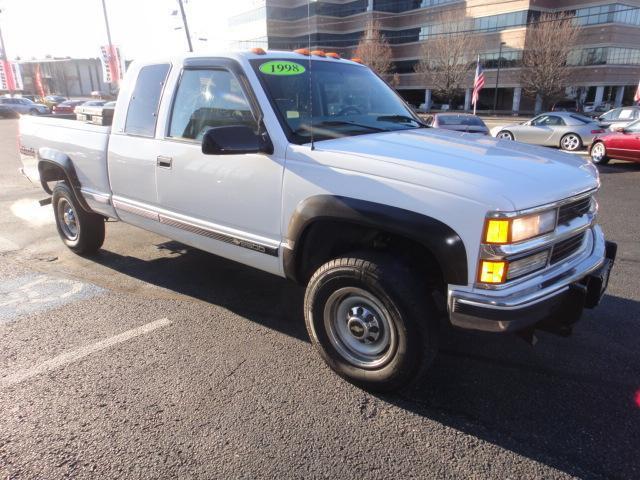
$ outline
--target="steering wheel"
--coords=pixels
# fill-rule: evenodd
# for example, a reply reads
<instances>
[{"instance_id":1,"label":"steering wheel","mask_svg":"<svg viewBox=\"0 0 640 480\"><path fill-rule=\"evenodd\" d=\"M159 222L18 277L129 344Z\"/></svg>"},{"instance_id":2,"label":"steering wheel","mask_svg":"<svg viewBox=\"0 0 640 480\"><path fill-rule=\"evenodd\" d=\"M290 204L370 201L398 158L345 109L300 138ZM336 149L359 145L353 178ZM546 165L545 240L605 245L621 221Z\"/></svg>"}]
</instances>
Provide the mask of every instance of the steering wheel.
<instances>
[{"instance_id":1,"label":"steering wheel","mask_svg":"<svg viewBox=\"0 0 640 480\"><path fill-rule=\"evenodd\" d=\"M356 107L352 105L350 105L340 110L337 114L338 116L345 115L350 113L355 114L362 114L362 112Z\"/></svg>"}]
</instances>

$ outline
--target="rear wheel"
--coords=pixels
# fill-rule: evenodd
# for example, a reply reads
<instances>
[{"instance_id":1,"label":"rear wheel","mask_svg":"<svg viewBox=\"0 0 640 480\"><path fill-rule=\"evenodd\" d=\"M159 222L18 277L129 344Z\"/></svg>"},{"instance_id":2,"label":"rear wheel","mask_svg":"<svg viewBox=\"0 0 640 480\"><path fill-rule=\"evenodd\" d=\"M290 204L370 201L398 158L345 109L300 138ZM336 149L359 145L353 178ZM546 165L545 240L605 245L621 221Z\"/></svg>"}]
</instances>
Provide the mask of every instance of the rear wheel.
<instances>
[{"instance_id":1,"label":"rear wheel","mask_svg":"<svg viewBox=\"0 0 640 480\"><path fill-rule=\"evenodd\" d=\"M575 151L582 147L582 140L580 136L574 133L568 133L561 138L560 142L560 146L562 150L569 151Z\"/></svg>"},{"instance_id":2,"label":"rear wheel","mask_svg":"<svg viewBox=\"0 0 640 480\"><path fill-rule=\"evenodd\" d=\"M395 258L385 255L362 253L332 260L318 269L310 280L305 297L305 322L312 342L328 365L343 378L366 389L378 391L390 391L419 381L431 363L437 350L437 324L436 309L432 306L429 293L424 286L423 279L413 274L411 269Z\"/></svg>"},{"instance_id":3,"label":"rear wheel","mask_svg":"<svg viewBox=\"0 0 640 480\"><path fill-rule=\"evenodd\" d=\"M514 141L514 136L510 131L502 130L504 131L500 131L496 136L496 138L504 140Z\"/></svg>"},{"instance_id":4,"label":"rear wheel","mask_svg":"<svg viewBox=\"0 0 640 480\"><path fill-rule=\"evenodd\" d=\"M606 148L603 142L597 142L592 146L591 151L591 158L593 163L599 165L603 165L608 163L610 159L608 158Z\"/></svg>"},{"instance_id":5,"label":"rear wheel","mask_svg":"<svg viewBox=\"0 0 640 480\"><path fill-rule=\"evenodd\" d=\"M52 203L58 232L65 245L77 254L90 254L95 252L102 246L105 236L105 230L104 217L94 213L84 211L79 205L73 193L66 184L61 182L56 185L53 191Z\"/></svg>"}]
</instances>

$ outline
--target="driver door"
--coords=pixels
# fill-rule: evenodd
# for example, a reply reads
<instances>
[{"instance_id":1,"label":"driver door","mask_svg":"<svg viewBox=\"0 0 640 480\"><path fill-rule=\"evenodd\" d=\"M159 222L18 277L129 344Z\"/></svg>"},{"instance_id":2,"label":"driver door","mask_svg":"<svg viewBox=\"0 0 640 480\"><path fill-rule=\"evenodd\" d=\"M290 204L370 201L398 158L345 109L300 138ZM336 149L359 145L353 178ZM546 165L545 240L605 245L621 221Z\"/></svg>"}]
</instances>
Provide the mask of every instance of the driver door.
<instances>
[{"instance_id":1,"label":"driver door","mask_svg":"<svg viewBox=\"0 0 640 480\"><path fill-rule=\"evenodd\" d=\"M531 120L528 126L522 129L519 140L528 143L543 145L549 144L555 132L553 127L561 125L564 123L560 117L553 115L549 115L543 114Z\"/></svg>"},{"instance_id":2,"label":"driver door","mask_svg":"<svg viewBox=\"0 0 640 480\"><path fill-rule=\"evenodd\" d=\"M173 228L172 237L211 252L276 273L279 271L278 252L281 236L281 193L284 159L275 154L204 155L201 150L202 137L208 128L223 126L242 125L257 129L258 105L250 101L244 85L233 71L222 67L190 67L183 70L175 93L161 153L158 157L156 172L158 204L165 213L164 222Z\"/></svg>"}]
</instances>

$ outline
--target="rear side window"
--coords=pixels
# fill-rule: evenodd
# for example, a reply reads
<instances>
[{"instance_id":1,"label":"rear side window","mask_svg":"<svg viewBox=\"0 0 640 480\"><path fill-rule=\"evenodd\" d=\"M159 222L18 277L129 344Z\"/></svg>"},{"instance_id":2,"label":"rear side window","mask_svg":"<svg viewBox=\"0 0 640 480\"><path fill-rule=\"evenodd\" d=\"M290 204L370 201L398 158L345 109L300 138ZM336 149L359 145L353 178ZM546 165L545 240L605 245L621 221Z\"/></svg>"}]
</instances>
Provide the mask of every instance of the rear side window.
<instances>
[{"instance_id":1,"label":"rear side window","mask_svg":"<svg viewBox=\"0 0 640 480\"><path fill-rule=\"evenodd\" d=\"M125 126L125 132L129 134L152 137L154 134L160 97L170 67L167 63L158 65L152 65L143 67L139 72L135 87L129 103Z\"/></svg>"}]
</instances>

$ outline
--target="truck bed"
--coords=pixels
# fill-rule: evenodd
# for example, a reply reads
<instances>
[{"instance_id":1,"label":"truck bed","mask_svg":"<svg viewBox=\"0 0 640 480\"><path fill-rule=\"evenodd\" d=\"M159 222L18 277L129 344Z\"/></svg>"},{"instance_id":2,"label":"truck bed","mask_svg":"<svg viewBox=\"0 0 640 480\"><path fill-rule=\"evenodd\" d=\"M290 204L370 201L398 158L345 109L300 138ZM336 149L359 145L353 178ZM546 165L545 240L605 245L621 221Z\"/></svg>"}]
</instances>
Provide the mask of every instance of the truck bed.
<instances>
[{"instance_id":1,"label":"truck bed","mask_svg":"<svg viewBox=\"0 0 640 480\"><path fill-rule=\"evenodd\" d=\"M83 192L109 196L110 191L107 167L107 150L109 135L111 127L91 124L67 118L57 118L53 116L22 116L19 122L19 135L18 139L21 159L23 166L22 173L34 183L40 182L37 166L37 158L49 155L65 155L71 158Z\"/></svg>"}]
</instances>

